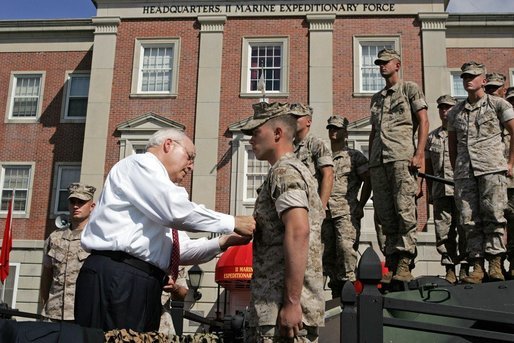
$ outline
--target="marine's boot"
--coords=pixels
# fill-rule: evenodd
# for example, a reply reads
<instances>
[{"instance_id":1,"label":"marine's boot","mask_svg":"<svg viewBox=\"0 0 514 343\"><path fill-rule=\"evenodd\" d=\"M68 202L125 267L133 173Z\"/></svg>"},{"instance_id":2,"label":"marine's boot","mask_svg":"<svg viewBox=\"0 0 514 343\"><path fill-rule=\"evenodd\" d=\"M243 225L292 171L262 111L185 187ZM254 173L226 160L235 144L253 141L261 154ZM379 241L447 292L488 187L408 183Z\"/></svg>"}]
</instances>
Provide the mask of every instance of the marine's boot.
<instances>
[{"instance_id":1,"label":"marine's boot","mask_svg":"<svg viewBox=\"0 0 514 343\"><path fill-rule=\"evenodd\" d=\"M469 265L466 263L461 263L460 265L459 276L459 280L463 281L462 280L469 275Z\"/></svg>"},{"instance_id":2,"label":"marine's boot","mask_svg":"<svg viewBox=\"0 0 514 343\"><path fill-rule=\"evenodd\" d=\"M411 258L406 255L401 255L400 260L399 258L398 264L395 275L393 276L393 280L401 281L406 282L412 281L414 278L410 272L410 268Z\"/></svg>"},{"instance_id":3,"label":"marine's boot","mask_svg":"<svg viewBox=\"0 0 514 343\"><path fill-rule=\"evenodd\" d=\"M461 280L463 283L472 284L477 284L482 283L482 281L484 277L484 259L482 258L476 258L478 259L473 259L470 261L468 260L473 267L473 272L472 272L466 277Z\"/></svg>"},{"instance_id":4,"label":"marine's boot","mask_svg":"<svg viewBox=\"0 0 514 343\"><path fill-rule=\"evenodd\" d=\"M446 270L446 273L445 278L449 283L454 284L457 282L457 278L455 270L455 265L447 265L445 266Z\"/></svg>"},{"instance_id":5,"label":"marine's boot","mask_svg":"<svg viewBox=\"0 0 514 343\"><path fill-rule=\"evenodd\" d=\"M500 255L487 255L487 261L489 262L489 266L488 273L490 282L491 281L503 281L506 279L505 278L502 271L501 263L502 259Z\"/></svg>"}]
</instances>

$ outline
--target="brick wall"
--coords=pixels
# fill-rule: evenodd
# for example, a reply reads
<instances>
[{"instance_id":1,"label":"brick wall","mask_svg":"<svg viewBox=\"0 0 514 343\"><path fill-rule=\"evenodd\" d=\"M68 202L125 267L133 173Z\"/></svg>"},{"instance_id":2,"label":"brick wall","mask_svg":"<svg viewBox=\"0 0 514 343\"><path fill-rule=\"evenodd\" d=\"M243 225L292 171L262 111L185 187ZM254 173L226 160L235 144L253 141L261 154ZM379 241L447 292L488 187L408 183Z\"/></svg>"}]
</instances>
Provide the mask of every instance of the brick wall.
<instances>
[{"instance_id":1,"label":"brick wall","mask_svg":"<svg viewBox=\"0 0 514 343\"><path fill-rule=\"evenodd\" d=\"M59 161L68 162L81 162L82 155L84 124L60 124L61 112L66 71L71 70L90 70L91 52L71 52L6 53L2 53L0 59L0 112L1 116L0 125L0 162L14 162L18 161L35 162L34 182L32 191L30 219L15 218L13 222L13 239L41 240L45 238L45 226L48 233L54 229L53 220L47 221L51 206L51 193L55 171L54 164ZM46 71L43 93L41 116L38 123L5 123L4 118L8 117L7 108L9 83L11 82L11 72L22 72L39 71ZM0 227L4 228L4 220L0 220Z\"/></svg>"}]
</instances>

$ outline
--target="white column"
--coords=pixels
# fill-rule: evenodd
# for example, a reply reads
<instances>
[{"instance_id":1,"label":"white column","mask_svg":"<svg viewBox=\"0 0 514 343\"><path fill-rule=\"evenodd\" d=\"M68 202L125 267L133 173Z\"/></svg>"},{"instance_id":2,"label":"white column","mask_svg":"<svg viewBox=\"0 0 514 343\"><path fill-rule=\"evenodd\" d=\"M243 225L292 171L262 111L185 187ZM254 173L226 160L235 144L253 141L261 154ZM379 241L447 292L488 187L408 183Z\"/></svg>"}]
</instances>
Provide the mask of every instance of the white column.
<instances>
[{"instance_id":1,"label":"white column","mask_svg":"<svg viewBox=\"0 0 514 343\"><path fill-rule=\"evenodd\" d=\"M439 126L440 122L438 114L436 101L439 96L445 94L449 94L451 89L449 72L447 66L446 39L446 21L448 17L448 13L419 13L418 17L421 23L424 84L424 90L429 108L428 112L431 130Z\"/></svg>"},{"instance_id":2,"label":"white column","mask_svg":"<svg viewBox=\"0 0 514 343\"><path fill-rule=\"evenodd\" d=\"M311 132L315 135L321 138L326 138L326 122L333 110L333 25L336 15L307 15L307 20L309 24L309 45L309 104L314 108L313 122L311 128Z\"/></svg>"},{"instance_id":3,"label":"white column","mask_svg":"<svg viewBox=\"0 0 514 343\"><path fill-rule=\"evenodd\" d=\"M120 22L120 17L96 17L92 19L96 27L94 34L94 44L92 60L90 84L91 86L89 91L87 112L83 147L83 151L80 181L94 186L99 190L103 187L104 179L105 161L109 119L110 115L111 98L117 34L117 29ZM97 197L101 192L96 192Z\"/></svg>"},{"instance_id":4,"label":"white column","mask_svg":"<svg viewBox=\"0 0 514 343\"><path fill-rule=\"evenodd\" d=\"M197 152L192 182L192 200L198 203L204 204L209 208L215 209L218 154L221 78L223 35L224 24L227 16L199 16L198 20L200 24L200 48L197 97L197 107L195 123L195 144Z\"/></svg>"}]
</instances>

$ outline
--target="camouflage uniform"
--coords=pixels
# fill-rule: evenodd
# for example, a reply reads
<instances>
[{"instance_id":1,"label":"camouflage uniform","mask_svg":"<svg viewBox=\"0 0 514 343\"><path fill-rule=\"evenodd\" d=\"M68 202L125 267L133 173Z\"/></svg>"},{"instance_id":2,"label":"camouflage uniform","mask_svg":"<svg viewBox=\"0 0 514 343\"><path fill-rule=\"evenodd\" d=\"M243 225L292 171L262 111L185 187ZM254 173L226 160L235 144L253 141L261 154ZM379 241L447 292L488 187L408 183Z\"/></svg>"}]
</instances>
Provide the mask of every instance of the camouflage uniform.
<instances>
[{"instance_id":1,"label":"camouflage uniform","mask_svg":"<svg viewBox=\"0 0 514 343\"><path fill-rule=\"evenodd\" d=\"M505 212L505 217L507 221L507 254L511 265L510 269L513 270L514 268L514 178L510 177L511 178L507 178L507 195L508 199L507 206ZM503 130L504 135L503 140L505 144L505 156L507 160L510 149L510 141L511 137L506 130ZM507 100L512 104L513 103L512 99L514 98L514 87L508 88L505 96Z\"/></svg>"},{"instance_id":2,"label":"camouflage uniform","mask_svg":"<svg viewBox=\"0 0 514 343\"><path fill-rule=\"evenodd\" d=\"M448 131L455 131L457 142L457 154L454 168L455 190L455 199L460 215L460 221L466 233L468 258L484 258L484 253L493 256L505 253L505 227L506 221L503 213L507 203L506 179L505 174L507 164L504 153L504 146L502 141L500 124L514 118L514 112L511 105L503 99L485 94L476 104L472 105L465 100L454 106L448 115Z\"/></svg>"},{"instance_id":3,"label":"camouflage uniform","mask_svg":"<svg viewBox=\"0 0 514 343\"><path fill-rule=\"evenodd\" d=\"M436 247L441 256L441 265L452 265L460 263L459 253L465 256L466 247L465 238L465 234L460 224L458 224L458 214L456 210L453 186L433 181L431 198L433 202L436 239ZM426 158L431 160L433 172L435 176L451 180L453 179L453 172L449 158L448 141L448 131L442 126L429 133L426 148ZM458 246L457 243L457 234L458 236Z\"/></svg>"},{"instance_id":4,"label":"camouflage uniform","mask_svg":"<svg viewBox=\"0 0 514 343\"><path fill-rule=\"evenodd\" d=\"M330 217L323 222L322 231L322 240L324 244L323 261L324 270L333 282L341 283L345 280L356 281L355 272L357 260L357 253L354 248L357 236L360 231L360 218L355 218L354 213L359 204L358 195L362 182L360 175L368 171L368 160L359 150L346 148L333 154L334 166L334 185L328 204Z\"/></svg>"},{"instance_id":5,"label":"camouflage uniform","mask_svg":"<svg viewBox=\"0 0 514 343\"><path fill-rule=\"evenodd\" d=\"M65 320L74 320L75 285L81 267L84 261L90 254L83 250L81 246L80 241L82 230L74 230L66 228L56 230L50 234L45 243L43 264L53 270L53 280L49 292L49 296L44 310L44 314L52 319Z\"/></svg>"},{"instance_id":6,"label":"camouflage uniform","mask_svg":"<svg viewBox=\"0 0 514 343\"><path fill-rule=\"evenodd\" d=\"M303 207L308 209L309 224L310 228L308 260L304 280L304 285L301 296L303 315L302 321L306 329L306 337L324 323L324 307L322 267L321 222L324 217L324 212L317 190L316 182L305 166L291 153L287 153L280 158L270 170L263 184L259 189L259 193L255 205L254 215L256 222L256 228L253 244L253 274L251 282L252 301L250 307L250 325L252 329L252 339L267 342L279 342L281 338L273 337L278 335L275 329L279 312L283 302L284 288L284 250L283 246L285 229L280 217L282 212L292 207Z\"/></svg>"},{"instance_id":7,"label":"camouflage uniform","mask_svg":"<svg viewBox=\"0 0 514 343\"><path fill-rule=\"evenodd\" d=\"M306 166L318 182L318 187L320 187L322 178L320 168L327 166L333 166L332 154L330 149L323 140L308 133L306 137L302 141L295 143L295 153L298 159Z\"/></svg>"},{"instance_id":8,"label":"camouflage uniform","mask_svg":"<svg viewBox=\"0 0 514 343\"><path fill-rule=\"evenodd\" d=\"M416 205L415 198L417 190L416 178L412 175L408 168L415 151L414 135L417 127L413 114L427 107L423 94L419 87L413 82L399 82L390 88L382 90L374 95L371 100L371 123L375 129L375 134L372 146L370 148L370 160L369 164L374 208L386 239L385 246L385 255L391 255L401 252L414 256L416 252Z\"/></svg>"}]
</instances>

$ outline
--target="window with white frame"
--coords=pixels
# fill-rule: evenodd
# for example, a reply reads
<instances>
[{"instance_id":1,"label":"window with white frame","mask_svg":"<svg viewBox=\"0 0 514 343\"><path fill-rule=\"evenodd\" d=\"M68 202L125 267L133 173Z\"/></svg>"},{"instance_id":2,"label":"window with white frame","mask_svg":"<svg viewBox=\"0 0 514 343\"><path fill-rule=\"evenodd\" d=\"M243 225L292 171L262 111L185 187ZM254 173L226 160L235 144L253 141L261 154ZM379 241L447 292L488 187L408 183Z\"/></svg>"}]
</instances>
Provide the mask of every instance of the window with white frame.
<instances>
[{"instance_id":1,"label":"window with white frame","mask_svg":"<svg viewBox=\"0 0 514 343\"><path fill-rule=\"evenodd\" d=\"M64 119L83 119L86 117L90 79L90 73L69 73L66 82L66 90Z\"/></svg>"},{"instance_id":2,"label":"window with white frame","mask_svg":"<svg viewBox=\"0 0 514 343\"><path fill-rule=\"evenodd\" d=\"M288 39L285 37L269 37L265 38L243 38L243 46L241 92L243 96L259 96L262 94L259 85L262 81L266 95L283 95L288 92Z\"/></svg>"},{"instance_id":3,"label":"window with white frame","mask_svg":"<svg viewBox=\"0 0 514 343\"><path fill-rule=\"evenodd\" d=\"M462 79L460 76L461 72L460 70L458 71L451 71L451 95L456 98L460 100L466 99L467 97L467 93L464 88Z\"/></svg>"},{"instance_id":4,"label":"window with white frame","mask_svg":"<svg viewBox=\"0 0 514 343\"><path fill-rule=\"evenodd\" d=\"M378 52L383 49L392 49L399 51L400 42L399 41L399 37L354 37L354 59L355 63L354 68L354 93L361 94L372 94L378 92L385 86L385 82L380 73L379 68L374 62L378 55Z\"/></svg>"},{"instance_id":5,"label":"window with white frame","mask_svg":"<svg viewBox=\"0 0 514 343\"><path fill-rule=\"evenodd\" d=\"M29 199L32 181L32 175L33 165L24 165L14 164L16 165L3 164L1 172L1 183L2 189L0 211L7 212L10 199L14 196L13 209L13 213L28 214L29 203Z\"/></svg>"},{"instance_id":6,"label":"window with white frame","mask_svg":"<svg viewBox=\"0 0 514 343\"><path fill-rule=\"evenodd\" d=\"M160 96L164 95L168 96L177 94L178 73L179 39L137 39L135 47L132 90L132 95L137 95Z\"/></svg>"},{"instance_id":7,"label":"window with white frame","mask_svg":"<svg viewBox=\"0 0 514 343\"><path fill-rule=\"evenodd\" d=\"M77 164L61 164L57 165L55 197L54 208L54 214L59 214L68 212L68 186L72 183L80 181L80 176L81 166Z\"/></svg>"},{"instance_id":8,"label":"window with white frame","mask_svg":"<svg viewBox=\"0 0 514 343\"><path fill-rule=\"evenodd\" d=\"M245 145L246 152L245 157L245 175L244 182L245 180L244 190L243 201L254 201L257 197L257 189L261 186L265 179L268 173L270 166L267 161L261 161L257 159L249 144Z\"/></svg>"},{"instance_id":9,"label":"window with white frame","mask_svg":"<svg viewBox=\"0 0 514 343\"><path fill-rule=\"evenodd\" d=\"M23 74L14 73L12 77L10 96L9 119L36 119L39 115L41 106L43 75L39 73Z\"/></svg>"},{"instance_id":10,"label":"window with white frame","mask_svg":"<svg viewBox=\"0 0 514 343\"><path fill-rule=\"evenodd\" d=\"M0 283L0 295L2 300L11 308L16 308L17 293L19 277L20 263L15 263L9 262L9 273L7 278L4 283Z\"/></svg>"}]
</instances>

